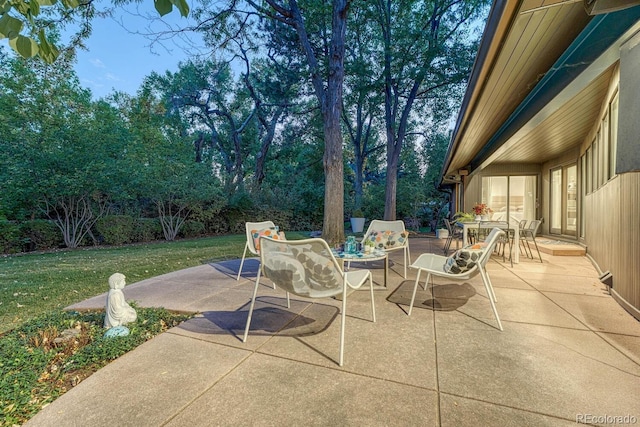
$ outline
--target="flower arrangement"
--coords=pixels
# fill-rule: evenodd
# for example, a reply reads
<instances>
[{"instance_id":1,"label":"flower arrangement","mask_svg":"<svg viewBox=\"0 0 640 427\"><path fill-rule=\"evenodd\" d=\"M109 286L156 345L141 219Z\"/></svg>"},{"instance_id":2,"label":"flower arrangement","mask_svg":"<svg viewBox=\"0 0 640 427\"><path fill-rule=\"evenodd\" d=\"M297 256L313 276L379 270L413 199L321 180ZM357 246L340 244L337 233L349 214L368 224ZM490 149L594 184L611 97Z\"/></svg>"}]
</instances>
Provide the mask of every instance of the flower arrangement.
<instances>
[{"instance_id":1,"label":"flower arrangement","mask_svg":"<svg viewBox=\"0 0 640 427\"><path fill-rule=\"evenodd\" d=\"M487 215L491 213L492 213L492 211L486 204L482 203L477 203L473 208L473 213L476 215Z\"/></svg>"}]
</instances>

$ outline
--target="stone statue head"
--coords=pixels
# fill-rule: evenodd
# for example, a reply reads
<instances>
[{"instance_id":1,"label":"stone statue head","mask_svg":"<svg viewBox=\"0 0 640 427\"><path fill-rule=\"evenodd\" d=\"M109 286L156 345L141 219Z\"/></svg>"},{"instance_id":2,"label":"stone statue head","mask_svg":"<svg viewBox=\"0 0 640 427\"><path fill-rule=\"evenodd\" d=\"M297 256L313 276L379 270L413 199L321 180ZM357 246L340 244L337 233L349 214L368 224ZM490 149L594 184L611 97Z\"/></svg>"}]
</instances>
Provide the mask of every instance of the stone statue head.
<instances>
[{"instance_id":1,"label":"stone statue head","mask_svg":"<svg viewBox=\"0 0 640 427\"><path fill-rule=\"evenodd\" d=\"M110 289L120 289L124 288L125 284L125 277L123 274L119 273L115 273L110 276L108 281Z\"/></svg>"}]
</instances>

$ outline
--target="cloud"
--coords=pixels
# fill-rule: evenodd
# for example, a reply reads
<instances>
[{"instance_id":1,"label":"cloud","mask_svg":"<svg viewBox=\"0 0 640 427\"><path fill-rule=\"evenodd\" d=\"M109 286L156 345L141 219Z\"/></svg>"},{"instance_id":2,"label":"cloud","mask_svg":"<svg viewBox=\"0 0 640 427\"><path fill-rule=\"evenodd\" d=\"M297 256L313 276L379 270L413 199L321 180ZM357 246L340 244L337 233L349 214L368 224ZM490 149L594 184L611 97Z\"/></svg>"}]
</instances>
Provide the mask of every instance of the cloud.
<instances>
[{"instance_id":1,"label":"cloud","mask_svg":"<svg viewBox=\"0 0 640 427\"><path fill-rule=\"evenodd\" d=\"M111 73L106 73L105 76L106 80L110 81L121 82L122 80L117 76Z\"/></svg>"},{"instance_id":2,"label":"cloud","mask_svg":"<svg viewBox=\"0 0 640 427\"><path fill-rule=\"evenodd\" d=\"M105 64L99 59L95 58L96 59L90 59L89 61L94 67L99 68L106 68Z\"/></svg>"},{"instance_id":3,"label":"cloud","mask_svg":"<svg viewBox=\"0 0 640 427\"><path fill-rule=\"evenodd\" d=\"M104 84L97 82L93 80L87 79L81 79L81 83L85 84L86 85L91 88L103 88L104 86Z\"/></svg>"}]
</instances>

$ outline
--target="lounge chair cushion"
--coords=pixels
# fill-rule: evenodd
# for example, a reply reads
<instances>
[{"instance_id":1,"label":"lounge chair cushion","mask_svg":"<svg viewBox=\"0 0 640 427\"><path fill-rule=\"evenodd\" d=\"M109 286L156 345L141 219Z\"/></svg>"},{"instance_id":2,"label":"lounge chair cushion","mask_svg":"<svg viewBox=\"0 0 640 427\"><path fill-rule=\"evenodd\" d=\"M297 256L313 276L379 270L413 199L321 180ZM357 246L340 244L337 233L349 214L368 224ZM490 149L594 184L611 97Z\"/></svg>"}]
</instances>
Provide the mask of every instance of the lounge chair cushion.
<instances>
[{"instance_id":1,"label":"lounge chair cushion","mask_svg":"<svg viewBox=\"0 0 640 427\"><path fill-rule=\"evenodd\" d=\"M367 239L374 243L375 247L381 249L386 249L404 246L406 243L408 236L408 232L396 231L372 231Z\"/></svg>"},{"instance_id":2,"label":"lounge chair cushion","mask_svg":"<svg viewBox=\"0 0 640 427\"><path fill-rule=\"evenodd\" d=\"M444 272L452 274L461 274L473 268L480 259L484 249L465 248L467 247L458 250L448 257L444 265Z\"/></svg>"},{"instance_id":3,"label":"lounge chair cushion","mask_svg":"<svg viewBox=\"0 0 640 427\"><path fill-rule=\"evenodd\" d=\"M271 228L264 229L256 230L251 230L251 234L253 238L255 250L260 251L259 242L261 236L266 236L271 238L275 240L280 240L280 237L276 230Z\"/></svg>"}]
</instances>

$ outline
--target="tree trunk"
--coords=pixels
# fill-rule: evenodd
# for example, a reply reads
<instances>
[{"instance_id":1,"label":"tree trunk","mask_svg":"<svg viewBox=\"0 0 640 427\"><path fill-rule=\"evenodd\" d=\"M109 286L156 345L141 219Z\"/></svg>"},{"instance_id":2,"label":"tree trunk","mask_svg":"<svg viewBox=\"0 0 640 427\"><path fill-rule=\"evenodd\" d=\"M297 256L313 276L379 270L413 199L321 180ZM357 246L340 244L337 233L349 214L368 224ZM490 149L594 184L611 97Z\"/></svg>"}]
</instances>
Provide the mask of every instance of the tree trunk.
<instances>
[{"instance_id":1,"label":"tree trunk","mask_svg":"<svg viewBox=\"0 0 640 427\"><path fill-rule=\"evenodd\" d=\"M325 184L323 238L332 245L344 241L344 172L342 154L342 135L340 131L340 113L327 115L325 119L325 149L324 160Z\"/></svg>"},{"instance_id":2,"label":"tree trunk","mask_svg":"<svg viewBox=\"0 0 640 427\"><path fill-rule=\"evenodd\" d=\"M323 236L331 245L344 241L344 177L343 154L343 140L340 122L342 111L346 25L349 2L345 0L333 0L332 27L332 33L329 54L329 63L327 91L325 98L323 113L325 126L325 148L324 159L325 181L325 198L323 232Z\"/></svg>"},{"instance_id":3,"label":"tree trunk","mask_svg":"<svg viewBox=\"0 0 640 427\"><path fill-rule=\"evenodd\" d=\"M325 91L324 84L317 58L308 37L301 12L296 1L290 0L292 18L302 47L306 55L310 70L312 84L320 105L324 121L324 134L325 150L323 159L325 175L325 190L324 207L323 238L331 245L344 241L344 187L343 142L340 123L342 110L346 24L349 2L345 0L333 0L332 17L332 29L329 49L327 86Z\"/></svg>"},{"instance_id":4,"label":"tree trunk","mask_svg":"<svg viewBox=\"0 0 640 427\"><path fill-rule=\"evenodd\" d=\"M396 219L396 202L397 186L398 164L398 157L393 154L393 147L387 147L387 169L385 189L385 201L384 220L392 221Z\"/></svg>"}]
</instances>

